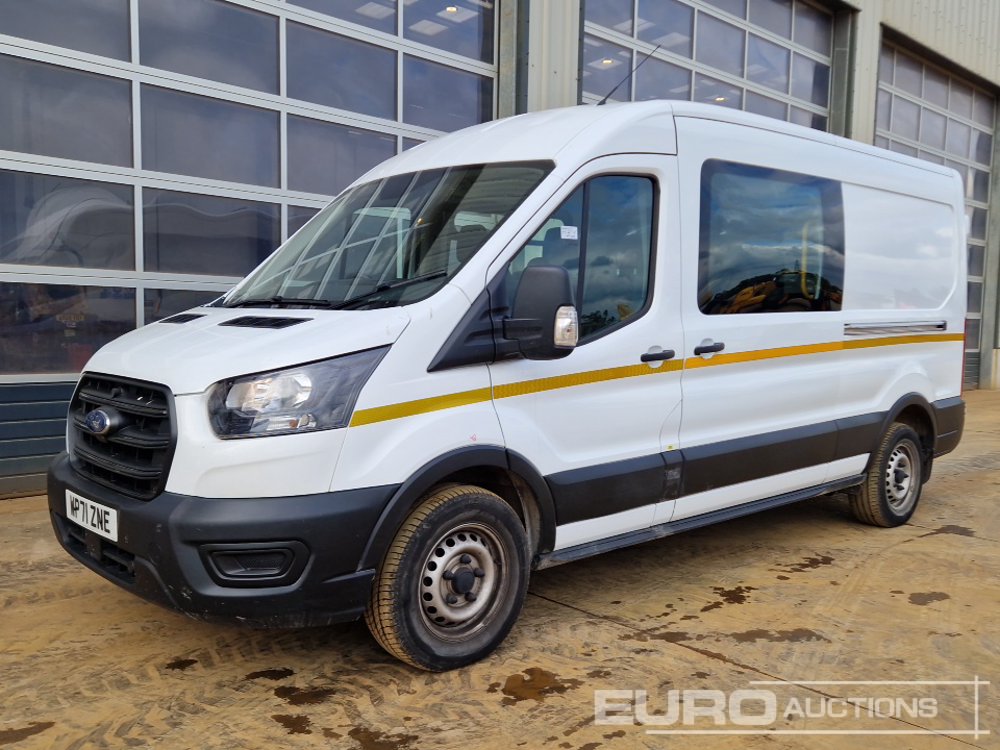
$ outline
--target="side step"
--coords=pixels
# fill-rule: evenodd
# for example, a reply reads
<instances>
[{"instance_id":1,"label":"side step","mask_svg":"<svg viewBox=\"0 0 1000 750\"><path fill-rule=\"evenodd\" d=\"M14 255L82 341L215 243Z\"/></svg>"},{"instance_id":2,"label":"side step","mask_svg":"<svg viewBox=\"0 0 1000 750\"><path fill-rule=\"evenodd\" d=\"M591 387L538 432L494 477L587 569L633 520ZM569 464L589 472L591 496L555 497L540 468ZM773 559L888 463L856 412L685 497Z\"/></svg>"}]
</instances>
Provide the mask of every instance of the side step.
<instances>
[{"instance_id":1,"label":"side step","mask_svg":"<svg viewBox=\"0 0 1000 750\"><path fill-rule=\"evenodd\" d=\"M662 538L686 531L752 514L761 511L840 491L863 483L866 475L862 474L832 482L699 515L642 529L544 554L537 556L533 569L539 570L582 559L614 550Z\"/></svg>"}]
</instances>

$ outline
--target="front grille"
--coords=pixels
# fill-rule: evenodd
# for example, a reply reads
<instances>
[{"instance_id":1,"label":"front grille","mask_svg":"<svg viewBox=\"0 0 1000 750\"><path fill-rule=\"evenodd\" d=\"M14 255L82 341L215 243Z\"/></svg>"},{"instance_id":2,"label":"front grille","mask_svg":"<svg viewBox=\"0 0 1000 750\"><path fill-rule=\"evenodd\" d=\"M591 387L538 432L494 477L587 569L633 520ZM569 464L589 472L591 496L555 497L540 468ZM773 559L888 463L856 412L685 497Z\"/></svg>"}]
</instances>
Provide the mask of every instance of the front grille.
<instances>
[{"instance_id":1,"label":"front grille","mask_svg":"<svg viewBox=\"0 0 1000 750\"><path fill-rule=\"evenodd\" d=\"M86 373L82 377L70 405L69 416L69 448L73 467L77 472L98 483L132 497L143 500L151 499L163 490L174 448L175 438L171 416L171 393L165 386L144 382ZM105 436L94 435L86 425L86 416L97 408L111 418L112 429Z\"/></svg>"}]
</instances>

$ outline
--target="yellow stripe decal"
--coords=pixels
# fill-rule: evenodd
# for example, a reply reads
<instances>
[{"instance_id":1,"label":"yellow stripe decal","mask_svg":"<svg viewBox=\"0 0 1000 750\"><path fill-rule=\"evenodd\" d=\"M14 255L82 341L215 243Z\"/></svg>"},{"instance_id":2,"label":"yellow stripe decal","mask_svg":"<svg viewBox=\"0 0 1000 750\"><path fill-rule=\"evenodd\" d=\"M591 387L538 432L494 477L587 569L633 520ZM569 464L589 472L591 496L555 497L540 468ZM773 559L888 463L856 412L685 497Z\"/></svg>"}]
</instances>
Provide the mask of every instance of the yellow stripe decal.
<instances>
[{"instance_id":1,"label":"yellow stripe decal","mask_svg":"<svg viewBox=\"0 0 1000 750\"><path fill-rule=\"evenodd\" d=\"M843 346L844 350L905 344L926 343L964 342L964 334L957 334L926 334L907 336L898 336L876 339L861 339L844 341Z\"/></svg>"},{"instance_id":2,"label":"yellow stripe decal","mask_svg":"<svg viewBox=\"0 0 1000 750\"><path fill-rule=\"evenodd\" d=\"M349 426L355 427L489 401L614 380L673 372L685 369L734 364L771 359L876 347L909 344L963 342L963 334L923 334L915 335L853 340L714 355L709 360L698 357L664 362L660 367L654 368L646 364L629 365L499 385L493 388L484 388L359 410L354 413Z\"/></svg>"},{"instance_id":3,"label":"yellow stripe decal","mask_svg":"<svg viewBox=\"0 0 1000 750\"><path fill-rule=\"evenodd\" d=\"M349 426L353 427L422 414L440 410L490 401L492 396L490 387L474 390L416 400L355 411Z\"/></svg>"},{"instance_id":4,"label":"yellow stripe decal","mask_svg":"<svg viewBox=\"0 0 1000 750\"><path fill-rule=\"evenodd\" d=\"M841 351L842 345L838 342L833 343L827 343L742 352L728 354L722 353L714 355L710 358L692 357L684 361L685 369L731 364L794 356Z\"/></svg>"},{"instance_id":5,"label":"yellow stripe decal","mask_svg":"<svg viewBox=\"0 0 1000 750\"><path fill-rule=\"evenodd\" d=\"M661 366L655 369L646 364L631 365L546 378L496 386L494 390L494 397L498 399L525 395L558 389L633 377L679 371L682 367L682 361L667 361Z\"/></svg>"}]
</instances>

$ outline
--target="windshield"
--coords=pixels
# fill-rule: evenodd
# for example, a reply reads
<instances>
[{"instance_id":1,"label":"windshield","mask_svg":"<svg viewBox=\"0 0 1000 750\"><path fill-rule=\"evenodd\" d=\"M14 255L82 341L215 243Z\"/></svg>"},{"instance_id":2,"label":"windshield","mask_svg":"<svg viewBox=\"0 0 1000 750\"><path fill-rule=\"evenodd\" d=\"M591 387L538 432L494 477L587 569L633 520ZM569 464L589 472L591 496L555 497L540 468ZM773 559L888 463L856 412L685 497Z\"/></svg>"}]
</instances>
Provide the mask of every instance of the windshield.
<instances>
[{"instance_id":1,"label":"windshield","mask_svg":"<svg viewBox=\"0 0 1000 750\"><path fill-rule=\"evenodd\" d=\"M387 307L412 303L430 296L454 276L551 170L551 162L529 162L452 167L393 176L351 188L322 211L223 300L224 306L307 306L339 308Z\"/></svg>"}]
</instances>

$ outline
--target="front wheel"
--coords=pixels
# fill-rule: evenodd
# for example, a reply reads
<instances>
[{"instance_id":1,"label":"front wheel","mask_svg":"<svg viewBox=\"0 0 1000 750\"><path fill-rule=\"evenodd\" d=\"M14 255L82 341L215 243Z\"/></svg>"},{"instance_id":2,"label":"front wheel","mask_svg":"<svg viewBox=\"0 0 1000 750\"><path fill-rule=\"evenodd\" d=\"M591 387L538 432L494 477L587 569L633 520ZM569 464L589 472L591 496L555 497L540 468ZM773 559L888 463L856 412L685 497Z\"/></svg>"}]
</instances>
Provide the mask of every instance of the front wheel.
<instances>
[{"instance_id":1,"label":"front wheel","mask_svg":"<svg viewBox=\"0 0 1000 750\"><path fill-rule=\"evenodd\" d=\"M529 570L528 545L525 530L512 508L496 495L478 487L461 485L443 488L429 495L403 523L378 570L365 619L370 632L386 651L409 664L430 671L443 671L471 664L488 655L502 642L517 619L526 593Z\"/></svg>"},{"instance_id":2,"label":"front wheel","mask_svg":"<svg viewBox=\"0 0 1000 750\"><path fill-rule=\"evenodd\" d=\"M890 425L872 458L865 482L849 494L851 509L855 517L862 522L883 527L893 527L906 523L913 514L919 500L923 482L923 461L920 438L910 425L896 422Z\"/></svg>"}]
</instances>

